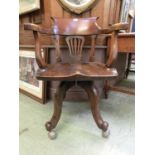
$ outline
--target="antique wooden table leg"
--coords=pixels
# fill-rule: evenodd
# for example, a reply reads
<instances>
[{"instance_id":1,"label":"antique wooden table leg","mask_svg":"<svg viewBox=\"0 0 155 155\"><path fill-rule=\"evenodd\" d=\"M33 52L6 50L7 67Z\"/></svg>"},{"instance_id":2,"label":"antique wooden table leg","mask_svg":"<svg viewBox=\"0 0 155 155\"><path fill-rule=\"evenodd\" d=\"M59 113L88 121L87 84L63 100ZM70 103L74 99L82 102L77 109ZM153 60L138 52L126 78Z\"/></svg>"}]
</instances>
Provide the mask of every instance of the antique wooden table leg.
<instances>
[{"instance_id":1,"label":"antique wooden table leg","mask_svg":"<svg viewBox=\"0 0 155 155\"><path fill-rule=\"evenodd\" d=\"M45 126L47 130L48 132L49 130L49 134L48 135L50 139L54 139L56 138L56 134L54 130L53 132L53 130L56 126L60 118L62 109L62 104L64 97L65 99L66 91L76 83L74 82L68 82L62 81L59 85L56 91L54 98L54 112L52 117L51 120L46 123Z\"/></svg>"},{"instance_id":2,"label":"antique wooden table leg","mask_svg":"<svg viewBox=\"0 0 155 155\"><path fill-rule=\"evenodd\" d=\"M78 85L82 87L87 93L90 101L92 114L93 114L93 117L97 125L102 131L102 136L104 137L108 137L110 133L108 129L108 125L109 126L107 122L102 119L99 108L99 98L97 90L94 86L92 81L87 81L89 82L79 82Z\"/></svg>"}]
</instances>

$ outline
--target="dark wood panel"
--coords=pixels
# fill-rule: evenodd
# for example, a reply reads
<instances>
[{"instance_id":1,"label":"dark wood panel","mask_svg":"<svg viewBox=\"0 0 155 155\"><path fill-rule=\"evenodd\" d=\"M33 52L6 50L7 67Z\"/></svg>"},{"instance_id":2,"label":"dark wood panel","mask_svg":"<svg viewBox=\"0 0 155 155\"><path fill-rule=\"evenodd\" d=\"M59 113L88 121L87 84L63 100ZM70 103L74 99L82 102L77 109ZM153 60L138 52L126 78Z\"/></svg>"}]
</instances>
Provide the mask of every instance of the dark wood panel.
<instances>
[{"instance_id":1,"label":"dark wood panel","mask_svg":"<svg viewBox=\"0 0 155 155\"><path fill-rule=\"evenodd\" d=\"M60 6L56 0L51 0L51 6L50 4L51 10L50 8L51 16L56 17L63 17L63 10L61 6Z\"/></svg>"},{"instance_id":2,"label":"dark wood panel","mask_svg":"<svg viewBox=\"0 0 155 155\"><path fill-rule=\"evenodd\" d=\"M120 22L119 21L120 11L121 5L121 1L123 0L111 0L109 14L109 20L108 24L110 25L116 23Z\"/></svg>"},{"instance_id":3,"label":"dark wood panel","mask_svg":"<svg viewBox=\"0 0 155 155\"><path fill-rule=\"evenodd\" d=\"M120 22L119 21L120 12L121 4L121 0L116 0L116 4L115 8L116 6L115 10L116 8L114 15L114 23Z\"/></svg>"},{"instance_id":4,"label":"dark wood panel","mask_svg":"<svg viewBox=\"0 0 155 155\"><path fill-rule=\"evenodd\" d=\"M83 13L82 16L82 18L91 17L91 11L89 9L88 11Z\"/></svg>"},{"instance_id":5,"label":"dark wood panel","mask_svg":"<svg viewBox=\"0 0 155 155\"><path fill-rule=\"evenodd\" d=\"M112 1L108 0L104 0L104 7L103 11L104 9L103 16L103 20L102 24L103 22L102 27L107 27L109 24L109 17L110 3Z\"/></svg>"},{"instance_id":6,"label":"dark wood panel","mask_svg":"<svg viewBox=\"0 0 155 155\"><path fill-rule=\"evenodd\" d=\"M98 3L94 6L96 7L92 8L91 12L91 16L92 16L96 17L95 16L100 18L97 20L97 22L101 27L103 24L103 20L104 16L103 18L104 3L105 0L101 0L103 1L98 1Z\"/></svg>"},{"instance_id":7,"label":"dark wood panel","mask_svg":"<svg viewBox=\"0 0 155 155\"><path fill-rule=\"evenodd\" d=\"M50 0L46 0L46 3L44 3L43 8L42 15L43 13L44 18L42 19L44 19L42 23L43 23L43 25L47 26L45 27L50 27L52 22L50 18L51 16L51 12L50 14L51 6L50 8L51 3Z\"/></svg>"},{"instance_id":8,"label":"dark wood panel","mask_svg":"<svg viewBox=\"0 0 155 155\"><path fill-rule=\"evenodd\" d=\"M71 18L71 13L65 10L63 10L63 17L66 18Z\"/></svg>"}]
</instances>

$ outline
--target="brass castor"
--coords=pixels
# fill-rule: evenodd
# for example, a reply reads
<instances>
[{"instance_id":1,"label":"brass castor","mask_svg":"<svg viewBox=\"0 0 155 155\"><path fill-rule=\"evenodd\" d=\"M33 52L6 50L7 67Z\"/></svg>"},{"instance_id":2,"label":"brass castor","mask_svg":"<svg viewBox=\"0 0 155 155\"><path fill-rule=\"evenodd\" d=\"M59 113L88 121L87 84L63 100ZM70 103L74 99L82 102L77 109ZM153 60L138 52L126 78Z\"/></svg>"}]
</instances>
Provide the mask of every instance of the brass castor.
<instances>
[{"instance_id":1,"label":"brass castor","mask_svg":"<svg viewBox=\"0 0 155 155\"><path fill-rule=\"evenodd\" d=\"M57 135L55 131L53 130L49 132L48 135L49 139L53 140L56 139Z\"/></svg>"},{"instance_id":2,"label":"brass castor","mask_svg":"<svg viewBox=\"0 0 155 155\"><path fill-rule=\"evenodd\" d=\"M108 129L105 131L102 130L102 135L104 138L108 138L110 135L110 130Z\"/></svg>"}]
</instances>

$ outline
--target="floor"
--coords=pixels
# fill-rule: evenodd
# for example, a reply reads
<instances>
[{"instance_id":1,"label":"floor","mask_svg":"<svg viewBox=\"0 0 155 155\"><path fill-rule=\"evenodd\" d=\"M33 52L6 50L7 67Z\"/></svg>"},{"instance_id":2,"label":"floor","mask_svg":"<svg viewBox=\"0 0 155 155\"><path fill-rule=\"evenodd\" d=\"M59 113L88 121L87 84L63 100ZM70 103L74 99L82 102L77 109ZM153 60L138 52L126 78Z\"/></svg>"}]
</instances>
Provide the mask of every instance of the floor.
<instances>
[{"instance_id":1,"label":"floor","mask_svg":"<svg viewBox=\"0 0 155 155\"><path fill-rule=\"evenodd\" d=\"M101 132L97 127L93 119L88 102L64 102L63 107L62 116L60 120L56 129L58 136L56 140L50 140L47 135L44 125L46 121L50 119L52 113L53 107L53 102L49 101L47 104L43 105L24 95L20 94L19 98L20 106L20 126L19 130L20 150L20 155L134 155L134 134L135 104L135 99L133 95L129 95L119 92L114 92L110 91L108 100L101 100L100 105L101 114L105 120L109 122L110 126L111 134L108 139L102 137Z\"/></svg>"},{"instance_id":2,"label":"floor","mask_svg":"<svg viewBox=\"0 0 155 155\"><path fill-rule=\"evenodd\" d=\"M134 72L130 72L127 78L124 79L119 82L118 85L122 87L126 87L126 88L135 90L135 81L134 83L135 79L134 81L135 77L135 73Z\"/></svg>"}]
</instances>

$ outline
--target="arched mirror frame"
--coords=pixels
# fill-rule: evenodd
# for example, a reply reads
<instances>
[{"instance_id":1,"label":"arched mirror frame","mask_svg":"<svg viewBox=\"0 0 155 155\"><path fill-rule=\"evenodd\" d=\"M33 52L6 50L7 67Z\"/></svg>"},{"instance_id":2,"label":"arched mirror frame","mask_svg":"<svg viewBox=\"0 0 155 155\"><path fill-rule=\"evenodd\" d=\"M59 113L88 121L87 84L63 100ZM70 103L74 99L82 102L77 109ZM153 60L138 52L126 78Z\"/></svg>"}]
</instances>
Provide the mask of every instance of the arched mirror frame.
<instances>
[{"instance_id":1,"label":"arched mirror frame","mask_svg":"<svg viewBox=\"0 0 155 155\"><path fill-rule=\"evenodd\" d=\"M80 2L85 2L84 3L78 4L74 3L74 0L71 2L68 0L57 0L60 5L66 10L72 12L76 14L80 14L90 9L94 6L96 5L94 4L96 4L98 0L90 0L82 1ZM81 1L79 0L79 2Z\"/></svg>"}]
</instances>

